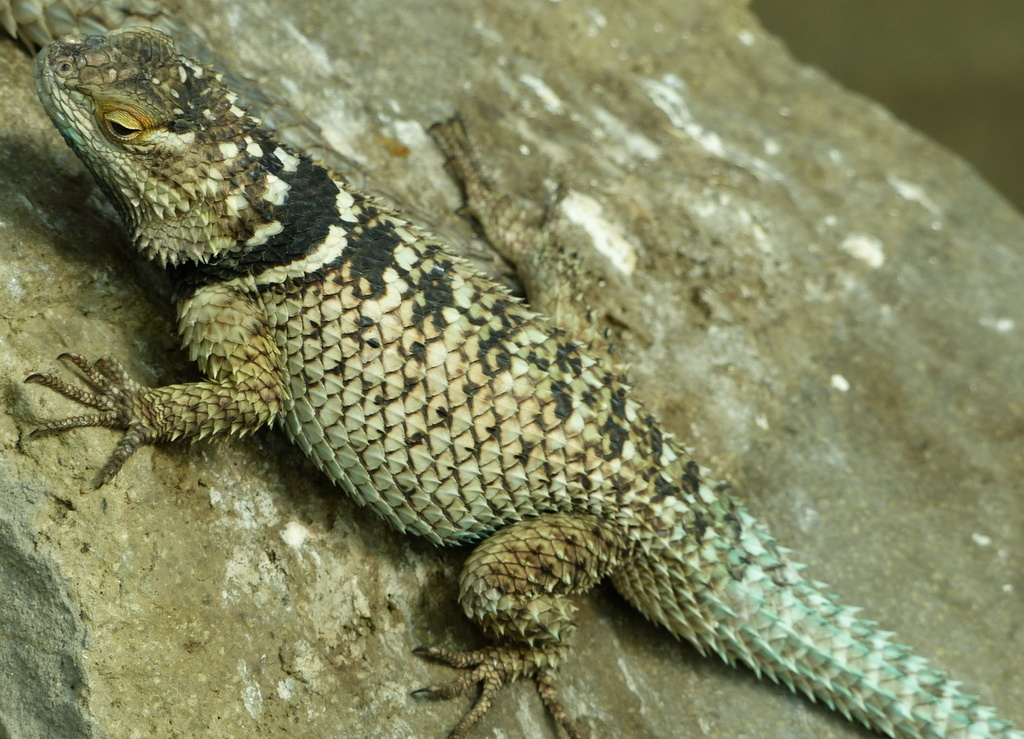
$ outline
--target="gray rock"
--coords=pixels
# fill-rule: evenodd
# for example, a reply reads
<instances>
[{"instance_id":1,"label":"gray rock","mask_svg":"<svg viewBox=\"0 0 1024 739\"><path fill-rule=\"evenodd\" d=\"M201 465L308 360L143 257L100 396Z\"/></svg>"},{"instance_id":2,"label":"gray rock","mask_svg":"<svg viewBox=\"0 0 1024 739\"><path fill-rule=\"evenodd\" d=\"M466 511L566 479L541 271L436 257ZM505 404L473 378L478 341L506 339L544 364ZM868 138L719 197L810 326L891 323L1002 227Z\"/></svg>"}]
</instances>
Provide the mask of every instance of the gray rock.
<instances>
[{"instance_id":1,"label":"gray rock","mask_svg":"<svg viewBox=\"0 0 1024 739\"><path fill-rule=\"evenodd\" d=\"M68 584L59 573L52 558L34 551L38 542L28 531L18 506L6 506L0 519L0 580L3 584L3 596L0 600L0 663L5 667L0 674L0 735L9 737L36 736L84 737L92 735L85 697L86 680L83 655L86 646L85 628L77 607L68 597ZM41 489L25 484L18 486L4 485L7 494L36 497L44 493Z\"/></svg>"},{"instance_id":2,"label":"gray rock","mask_svg":"<svg viewBox=\"0 0 1024 739\"><path fill-rule=\"evenodd\" d=\"M1024 222L970 168L867 101L794 62L739 2L488 3L474 6L352 0L344 5L206 2L191 3L184 24L201 28L222 57L255 79L274 79L325 130L332 144L386 185L396 199L469 248L482 248L454 211L459 198L423 128L457 109L465 112L491 172L525 202L542 203L558 182L567 192L559 220L581 245L605 245L618 276L605 299L640 395L741 496L810 571L1019 722L1024 724L1024 580L1022 305ZM177 349L169 292L160 271L135 259L110 208L35 102L29 57L13 41L0 41L0 239L0 359L5 383L0 416L0 561L2 730L13 736L443 736L469 703L418 703L408 692L451 676L408 653L417 644L479 645L482 639L455 606L457 573L465 554L401 538L335 491L275 432L248 439L145 449L103 490L91 486L117 435L101 429L27 439L34 422L76 411L69 402L20 381L30 371L53 368L59 351L118 356L145 383L169 383L197 376ZM595 736L856 736L864 733L829 711L697 653L641 620L607 587L584 600L575 652L563 671L564 700ZM525 683L502 693L478 736L554 735L533 688Z\"/></svg>"}]
</instances>

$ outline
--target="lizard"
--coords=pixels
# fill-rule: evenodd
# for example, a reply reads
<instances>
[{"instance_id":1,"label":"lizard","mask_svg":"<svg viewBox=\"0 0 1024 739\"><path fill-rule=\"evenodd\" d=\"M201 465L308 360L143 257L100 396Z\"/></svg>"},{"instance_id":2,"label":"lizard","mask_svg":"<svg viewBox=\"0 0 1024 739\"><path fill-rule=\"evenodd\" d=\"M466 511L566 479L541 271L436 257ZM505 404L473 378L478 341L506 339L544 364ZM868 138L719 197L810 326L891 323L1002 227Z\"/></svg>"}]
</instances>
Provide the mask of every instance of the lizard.
<instances>
[{"instance_id":1,"label":"lizard","mask_svg":"<svg viewBox=\"0 0 1024 739\"><path fill-rule=\"evenodd\" d=\"M108 483L139 446L162 441L243 434L276 423L334 482L399 530L441 545L475 544L460 577L460 604L493 642L477 651L419 648L416 653L465 671L456 680L416 691L421 697L454 698L479 685L480 694L451 734L464 738L506 684L532 678L556 723L571 737L582 735L558 697L557 674L575 631L573 597L607 578L643 615L701 650L747 666L882 733L894 736L1024 736L945 676L805 577L761 524L629 395L628 383L606 353L601 334L562 308L580 284L555 278L574 258L528 223L482 178L461 125L452 121L434 130L493 245L522 268L529 305L478 273L439 242L267 132L217 73L179 54L169 36L138 27L101 36L71 36L47 45L36 61L37 85L45 110L118 211L137 251L165 266L176 289L181 342L206 376L199 382L149 388L131 379L116 360L63 355L83 377L85 386L64 381L57 373L33 373L25 381L45 385L93 411L41 424L44 432L99 425L126 431L99 478Z\"/></svg>"}]
</instances>

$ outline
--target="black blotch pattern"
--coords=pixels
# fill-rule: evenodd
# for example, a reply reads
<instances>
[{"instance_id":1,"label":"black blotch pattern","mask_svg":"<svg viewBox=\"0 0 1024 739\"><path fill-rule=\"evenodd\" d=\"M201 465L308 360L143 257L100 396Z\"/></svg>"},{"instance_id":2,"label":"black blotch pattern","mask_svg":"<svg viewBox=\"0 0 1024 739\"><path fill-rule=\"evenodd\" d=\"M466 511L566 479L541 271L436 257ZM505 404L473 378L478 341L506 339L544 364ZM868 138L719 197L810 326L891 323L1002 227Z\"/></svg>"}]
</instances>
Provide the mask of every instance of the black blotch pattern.
<instances>
[{"instance_id":1,"label":"black blotch pattern","mask_svg":"<svg viewBox=\"0 0 1024 739\"><path fill-rule=\"evenodd\" d=\"M609 451L603 455L604 460L609 460L621 457L622 451L625 444L629 437L629 433L627 429L620 425L613 417L609 417L606 421L602 428L608 443Z\"/></svg>"},{"instance_id":2,"label":"black blotch pattern","mask_svg":"<svg viewBox=\"0 0 1024 739\"><path fill-rule=\"evenodd\" d=\"M555 415L560 419L565 420L571 415L573 408L573 401L571 395L567 392L568 388L565 384L553 380L551 389L555 402Z\"/></svg>"},{"instance_id":3,"label":"black blotch pattern","mask_svg":"<svg viewBox=\"0 0 1024 739\"><path fill-rule=\"evenodd\" d=\"M560 341L557 346L555 357L555 363L562 372L576 376L580 375L583 370L582 361L577 344Z\"/></svg>"},{"instance_id":4,"label":"black blotch pattern","mask_svg":"<svg viewBox=\"0 0 1024 739\"><path fill-rule=\"evenodd\" d=\"M610 403L612 414L617 418L624 421L626 420L626 398L625 391L621 388L617 388L610 398Z\"/></svg>"},{"instance_id":5,"label":"black blotch pattern","mask_svg":"<svg viewBox=\"0 0 1024 739\"><path fill-rule=\"evenodd\" d=\"M698 492L701 481L698 464L691 460L686 465L682 481L684 487L689 493L694 494Z\"/></svg>"},{"instance_id":6,"label":"black blotch pattern","mask_svg":"<svg viewBox=\"0 0 1024 739\"><path fill-rule=\"evenodd\" d=\"M366 299L377 299L384 295L387 289L384 273L389 268L404 276L405 271L399 268L395 260L395 250L402 242L401 238L395 233L392 225L387 222L377 222L370 226L358 225L349 233L349 241L340 260L348 262L352 275L356 277L353 287L355 297Z\"/></svg>"},{"instance_id":7,"label":"black blotch pattern","mask_svg":"<svg viewBox=\"0 0 1024 739\"><path fill-rule=\"evenodd\" d=\"M509 336L509 331L498 327L488 326L480 332L477 345L478 355L476 359L481 366L482 373L491 377L503 368L507 369L510 365L510 359L505 348L502 344Z\"/></svg>"},{"instance_id":8,"label":"black blotch pattern","mask_svg":"<svg viewBox=\"0 0 1024 739\"><path fill-rule=\"evenodd\" d=\"M430 269L425 269L420 273L418 282L413 289L421 295L422 306L418 306L415 317L418 322L422 323L428 318L432 319L434 329L440 333L448 324L442 312L445 308L454 307L454 297L450 283L451 279L450 274L451 263L446 261L436 263Z\"/></svg>"},{"instance_id":9,"label":"black blotch pattern","mask_svg":"<svg viewBox=\"0 0 1024 739\"><path fill-rule=\"evenodd\" d=\"M708 525L703 513L698 509L694 511L694 530L689 531L695 538L698 543L703 541Z\"/></svg>"},{"instance_id":10,"label":"black blotch pattern","mask_svg":"<svg viewBox=\"0 0 1024 739\"><path fill-rule=\"evenodd\" d=\"M286 201L280 206L264 204L261 208L258 196L252 210L259 218L247 224L246 233L240 234L237 248L215 257L204 263L190 263L169 267L170 275L180 294L190 296L200 287L249 275L257 275L271 268L290 264L303 258L317 249L325 239L331 226L341 224L335 200L340 190L325 168L312 162L309 157L302 155L297 169L291 173L278 169L281 177L290 187ZM245 246L244 241L252 236L254 226L274 221L281 222L282 230L258 246ZM253 166L245 171L245 176L253 180L253 193L260 189L260 183L267 173L263 160L254 160ZM266 142L265 147L272 148L274 144Z\"/></svg>"},{"instance_id":11,"label":"black blotch pattern","mask_svg":"<svg viewBox=\"0 0 1024 739\"><path fill-rule=\"evenodd\" d=\"M665 479L661 474L655 474L653 482L654 492L651 497L651 503L658 503L663 502L666 498L676 496L679 491L677 485L670 481Z\"/></svg>"},{"instance_id":12,"label":"black blotch pattern","mask_svg":"<svg viewBox=\"0 0 1024 739\"><path fill-rule=\"evenodd\" d=\"M664 447L664 440L663 435L660 429L657 425L652 425L648 434L652 460L660 460L662 456Z\"/></svg>"}]
</instances>

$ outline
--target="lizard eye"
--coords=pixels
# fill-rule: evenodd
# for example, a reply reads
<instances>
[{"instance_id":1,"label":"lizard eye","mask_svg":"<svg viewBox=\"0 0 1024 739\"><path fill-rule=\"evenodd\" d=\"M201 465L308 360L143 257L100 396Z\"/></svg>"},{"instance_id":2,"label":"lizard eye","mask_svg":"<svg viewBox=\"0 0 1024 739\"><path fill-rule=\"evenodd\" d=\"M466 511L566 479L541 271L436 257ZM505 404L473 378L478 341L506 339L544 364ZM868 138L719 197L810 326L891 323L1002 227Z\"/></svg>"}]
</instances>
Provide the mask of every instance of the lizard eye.
<instances>
[{"instance_id":1,"label":"lizard eye","mask_svg":"<svg viewBox=\"0 0 1024 739\"><path fill-rule=\"evenodd\" d=\"M106 133L117 142L129 142L139 137L148 127L148 122L140 115L133 111L120 108L105 111L101 117L101 122Z\"/></svg>"},{"instance_id":2,"label":"lizard eye","mask_svg":"<svg viewBox=\"0 0 1024 739\"><path fill-rule=\"evenodd\" d=\"M56 76L63 79L67 79L73 77L77 71L78 66L75 60L75 55L71 53L63 53L52 60L51 67Z\"/></svg>"}]
</instances>

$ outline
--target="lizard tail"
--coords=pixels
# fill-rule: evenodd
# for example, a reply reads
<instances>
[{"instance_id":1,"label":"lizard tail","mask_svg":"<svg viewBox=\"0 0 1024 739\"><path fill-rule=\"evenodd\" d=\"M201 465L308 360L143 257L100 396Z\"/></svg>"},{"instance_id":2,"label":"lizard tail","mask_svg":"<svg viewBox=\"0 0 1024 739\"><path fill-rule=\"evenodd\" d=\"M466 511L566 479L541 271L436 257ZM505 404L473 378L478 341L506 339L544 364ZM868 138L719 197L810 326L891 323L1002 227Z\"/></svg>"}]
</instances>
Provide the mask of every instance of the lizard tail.
<instances>
[{"instance_id":1,"label":"lizard tail","mask_svg":"<svg viewBox=\"0 0 1024 739\"><path fill-rule=\"evenodd\" d=\"M701 653L715 652L731 665L741 662L764 675L882 733L895 737L996 737L1024 739L1024 735L971 695L961 693L956 682L877 628L875 623L857 617L857 609L843 606L817 582L802 578L801 565L789 561L784 550L723 488L704 479L693 496L679 502L675 512L661 509L662 520L673 521L659 535L644 542L612 577L615 587L648 618L693 643Z\"/></svg>"}]
</instances>

